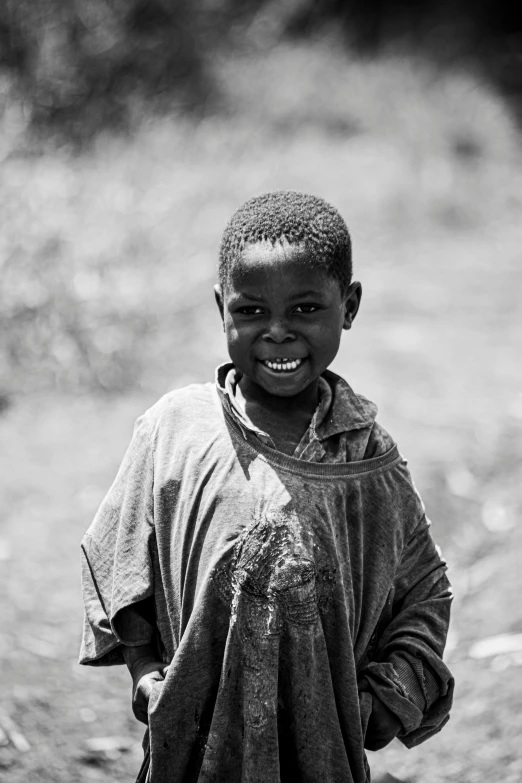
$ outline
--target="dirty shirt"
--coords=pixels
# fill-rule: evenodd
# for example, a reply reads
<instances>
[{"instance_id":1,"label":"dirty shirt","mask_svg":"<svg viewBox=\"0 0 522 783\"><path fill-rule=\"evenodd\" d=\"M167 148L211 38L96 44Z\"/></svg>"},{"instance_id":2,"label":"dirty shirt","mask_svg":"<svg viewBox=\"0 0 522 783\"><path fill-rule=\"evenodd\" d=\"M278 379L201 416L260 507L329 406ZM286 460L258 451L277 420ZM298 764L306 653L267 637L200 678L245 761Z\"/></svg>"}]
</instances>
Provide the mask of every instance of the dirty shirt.
<instances>
[{"instance_id":1,"label":"dirty shirt","mask_svg":"<svg viewBox=\"0 0 522 783\"><path fill-rule=\"evenodd\" d=\"M315 438L325 452L322 456L309 433L298 458L275 450L236 412L225 381L230 368L221 368L216 384L194 385L169 393L137 421L133 438L114 483L82 542L85 621L80 662L96 666L123 663L122 645L156 644L160 658L170 665L164 681L155 683L149 705L150 783L240 783L277 783L291 780L365 783L371 779L363 744L374 692L399 718L403 728L398 738L411 747L437 732L448 719L454 682L442 659L449 619L451 593L444 564L433 542L424 509L397 448L373 421L376 410L361 397L352 404L352 433L335 450L316 426ZM325 414L347 401L345 382L327 371L324 376L333 396L323 407L322 428L338 416ZM310 442L315 456L305 458Z\"/></svg>"}]
</instances>

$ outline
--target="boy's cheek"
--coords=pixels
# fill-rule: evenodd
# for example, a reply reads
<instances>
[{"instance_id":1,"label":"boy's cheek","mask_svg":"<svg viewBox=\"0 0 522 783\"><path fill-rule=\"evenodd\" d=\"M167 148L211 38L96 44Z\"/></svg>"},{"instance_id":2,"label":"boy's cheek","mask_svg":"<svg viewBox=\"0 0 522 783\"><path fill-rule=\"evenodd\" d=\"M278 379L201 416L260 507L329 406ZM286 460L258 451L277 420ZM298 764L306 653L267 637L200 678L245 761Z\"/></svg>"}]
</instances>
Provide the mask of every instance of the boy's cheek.
<instances>
[{"instance_id":1,"label":"boy's cheek","mask_svg":"<svg viewBox=\"0 0 522 783\"><path fill-rule=\"evenodd\" d=\"M224 324L227 341L230 345L235 345L239 343L245 339L244 334L244 330L240 330L234 321L230 316L224 320Z\"/></svg>"},{"instance_id":2,"label":"boy's cheek","mask_svg":"<svg viewBox=\"0 0 522 783\"><path fill-rule=\"evenodd\" d=\"M237 331L234 327L230 322L225 321L224 326L225 336L229 352L236 349L238 342L238 336Z\"/></svg>"},{"instance_id":3,"label":"boy's cheek","mask_svg":"<svg viewBox=\"0 0 522 783\"><path fill-rule=\"evenodd\" d=\"M227 331L226 333L227 345L230 355L237 355L241 353L241 343L238 337L237 332L233 331Z\"/></svg>"},{"instance_id":4,"label":"boy's cheek","mask_svg":"<svg viewBox=\"0 0 522 783\"><path fill-rule=\"evenodd\" d=\"M239 332L233 324L225 330L228 349L232 359L232 354L238 357L246 357L249 353L252 346L252 341L249 336L243 332Z\"/></svg>"}]
</instances>

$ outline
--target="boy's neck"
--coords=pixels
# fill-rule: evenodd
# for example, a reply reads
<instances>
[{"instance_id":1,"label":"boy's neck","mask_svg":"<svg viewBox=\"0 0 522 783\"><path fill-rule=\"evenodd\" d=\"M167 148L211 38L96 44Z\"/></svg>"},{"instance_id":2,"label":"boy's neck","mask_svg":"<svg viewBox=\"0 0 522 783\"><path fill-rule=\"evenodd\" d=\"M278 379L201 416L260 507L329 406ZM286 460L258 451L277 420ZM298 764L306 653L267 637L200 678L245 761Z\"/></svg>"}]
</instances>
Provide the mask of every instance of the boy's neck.
<instances>
[{"instance_id":1,"label":"boy's neck","mask_svg":"<svg viewBox=\"0 0 522 783\"><path fill-rule=\"evenodd\" d=\"M236 398L253 424L269 435L277 450L292 456L309 426L318 404L318 379L298 394L288 397L282 397L270 394L249 379L243 376L236 387Z\"/></svg>"},{"instance_id":2,"label":"boy's neck","mask_svg":"<svg viewBox=\"0 0 522 783\"><path fill-rule=\"evenodd\" d=\"M301 392L292 396L277 396L269 393L260 386L243 375L238 384L237 391L240 398L244 402L245 408L254 408L261 409L276 417L307 417L311 419L318 405L319 393L318 378Z\"/></svg>"}]
</instances>

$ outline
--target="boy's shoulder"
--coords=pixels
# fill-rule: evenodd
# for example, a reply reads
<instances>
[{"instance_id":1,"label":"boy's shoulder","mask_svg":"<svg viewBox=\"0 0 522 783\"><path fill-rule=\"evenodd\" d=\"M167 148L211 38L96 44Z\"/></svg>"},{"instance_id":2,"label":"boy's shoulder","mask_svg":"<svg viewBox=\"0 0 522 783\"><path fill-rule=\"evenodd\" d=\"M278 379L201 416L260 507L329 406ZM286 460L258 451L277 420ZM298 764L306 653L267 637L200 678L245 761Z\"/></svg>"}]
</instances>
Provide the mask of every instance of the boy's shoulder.
<instances>
[{"instance_id":1,"label":"boy's shoulder","mask_svg":"<svg viewBox=\"0 0 522 783\"><path fill-rule=\"evenodd\" d=\"M139 421L148 428L155 429L164 423L174 421L178 423L194 421L204 421L216 416L218 409L216 405L214 384L210 383L198 384L194 383L168 392L161 397L139 417Z\"/></svg>"}]
</instances>

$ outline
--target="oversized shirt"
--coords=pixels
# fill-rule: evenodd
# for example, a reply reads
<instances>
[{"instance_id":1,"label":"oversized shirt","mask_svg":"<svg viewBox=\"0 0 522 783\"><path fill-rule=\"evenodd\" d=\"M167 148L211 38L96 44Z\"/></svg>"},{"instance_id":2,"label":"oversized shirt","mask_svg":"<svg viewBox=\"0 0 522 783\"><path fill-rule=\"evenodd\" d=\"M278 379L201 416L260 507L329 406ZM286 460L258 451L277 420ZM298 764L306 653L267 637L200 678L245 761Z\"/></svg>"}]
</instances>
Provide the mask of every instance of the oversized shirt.
<instances>
[{"instance_id":1,"label":"oversized shirt","mask_svg":"<svg viewBox=\"0 0 522 783\"><path fill-rule=\"evenodd\" d=\"M373 691L402 721L401 741L412 746L440 729L448 717L454 681L442 660L452 594L422 506L395 445L383 451L383 439L377 427L370 426L364 459L342 462L311 462L278 452L239 422L216 385L193 385L168 394L138 420L132 440L117 477L83 541L85 618L81 663L100 665L123 662L121 644L148 644L152 627L160 658L170 665L164 681L156 683L149 703L151 783L318 781L357 783L370 780L363 744ZM426 671L437 685L435 701L428 694L421 708L400 679L395 661L404 660L422 677ZM125 609L139 606L143 623L129 627Z\"/></svg>"}]
</instances>

